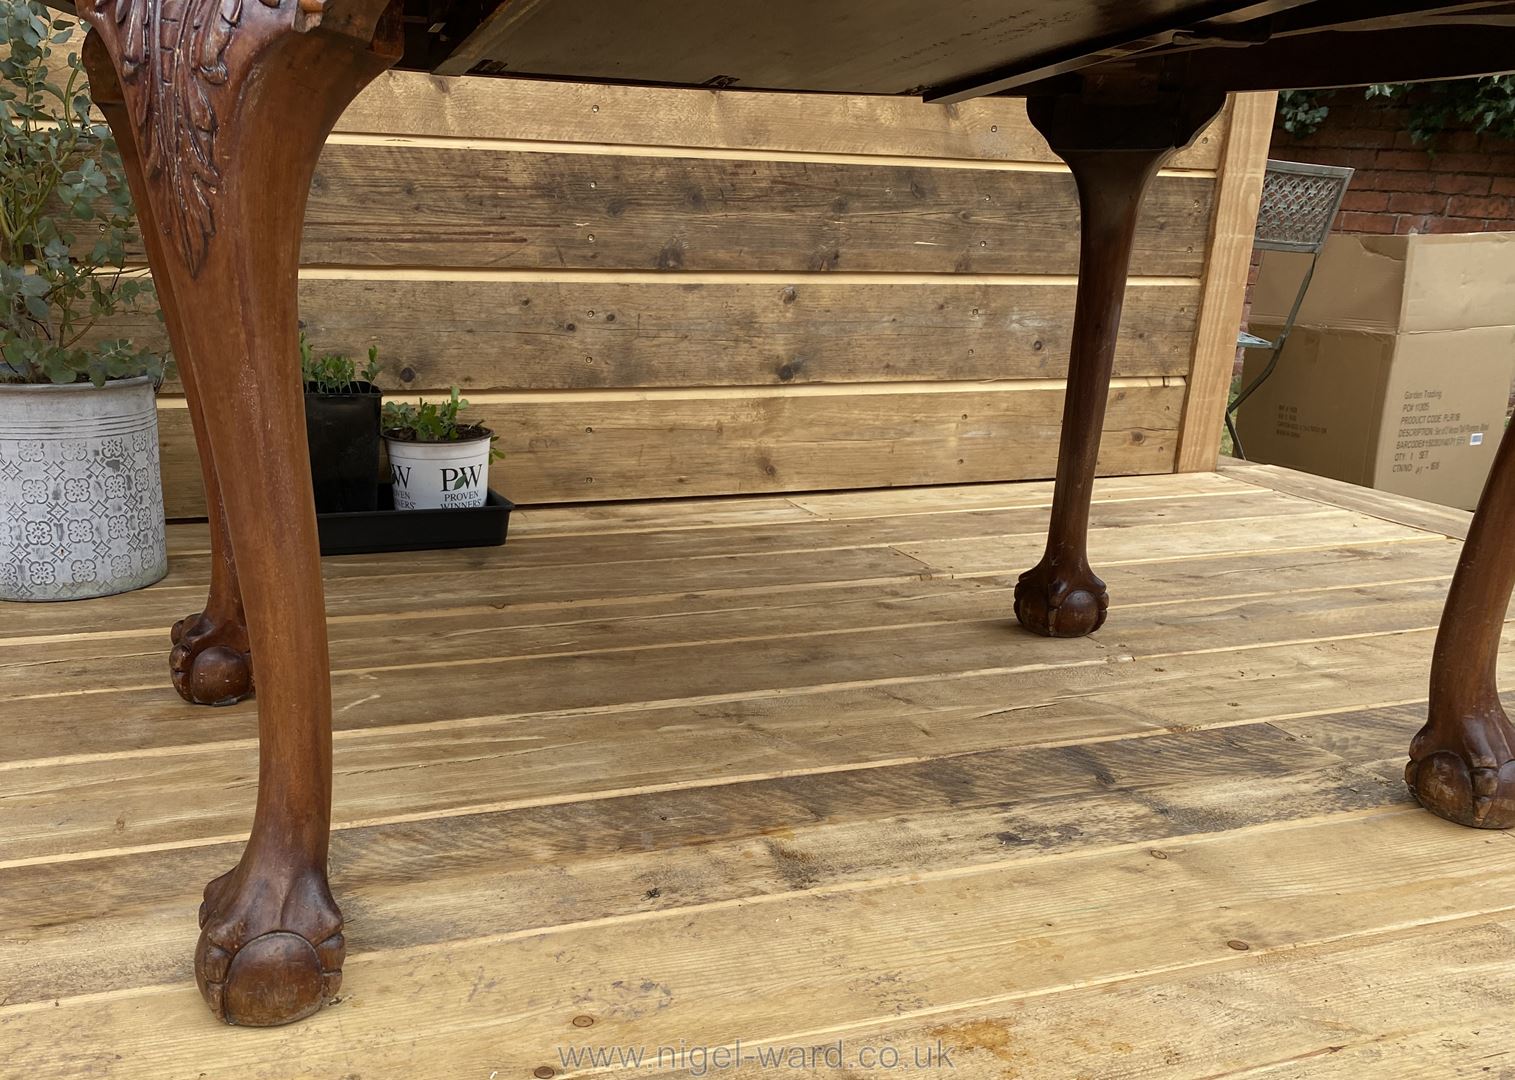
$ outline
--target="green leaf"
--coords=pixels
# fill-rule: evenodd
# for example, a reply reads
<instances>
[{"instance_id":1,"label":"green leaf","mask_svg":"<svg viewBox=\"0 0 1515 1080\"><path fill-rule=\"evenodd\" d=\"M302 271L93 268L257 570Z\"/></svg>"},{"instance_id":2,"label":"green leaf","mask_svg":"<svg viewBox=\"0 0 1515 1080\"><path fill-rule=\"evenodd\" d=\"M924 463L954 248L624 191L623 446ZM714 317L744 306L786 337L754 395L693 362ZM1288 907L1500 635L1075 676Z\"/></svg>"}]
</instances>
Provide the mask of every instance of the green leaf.
<instances>
[{"instance_id":1,"label":"green leaf","mask_svg":"<svg viewBox=\"0 0 1515 1080\"><path fill-rule=\"evenodd\" d=\"M0 379L67 382L162 370L166 358L122 340L107 347L79 345L95 318L106 318L130 309L152 290L134 279L117 279L136 220L117 148L107 126L90 116L91 100L84 90L72 98L56 76L58 70L81 71L78 49L67 49L78 29L74 20L57 17L37 0L0 0L0 207L8 228L0 271Z\"/></svg>"}]
</instances>

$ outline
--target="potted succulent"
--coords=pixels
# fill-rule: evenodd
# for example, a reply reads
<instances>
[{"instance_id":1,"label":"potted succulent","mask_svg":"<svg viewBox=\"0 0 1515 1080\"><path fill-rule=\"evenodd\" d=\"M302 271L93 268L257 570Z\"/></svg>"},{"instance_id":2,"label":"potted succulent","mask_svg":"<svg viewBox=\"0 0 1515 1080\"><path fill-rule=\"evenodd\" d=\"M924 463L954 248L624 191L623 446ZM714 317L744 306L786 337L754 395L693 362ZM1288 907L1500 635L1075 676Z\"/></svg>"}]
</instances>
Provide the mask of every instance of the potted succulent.
<instances>
[{"instance_id":1,"label":"potted succulent","mask_svg":"<svg viewBox=\"0 0 1515 1080\"><path fill-rule=\"evenodd\" d=\"M360 372L351 358L340 354L317 355L302 331L299 342L302 374L305 386L305 416L317 513L372 511L377 508L380 453L381 392L374 383L379 371L377 346L369 347L367 364Z\"/></svg>"},{"instance_id":2,"label":"potted succulent","mask_svg":"<svg viewBox=\"0 0 1515 1080\"><path fill-rule=\"evenodd\" d=\"M415 403L385 402L383 409L383 436L389 456L395 508L405 510L480 507L487 503L489 462L504 456L492 445L498 436L485 427L460 422L459 413L469 405L453 386L448 400L440 404L421 400Z\"/></svg>"},{"instance_id":3,"label":"potted succulent","mask_svg":"<svg viewBox=\"0 0 1515 1080\"><path fill-rule=\"evenodd\" d=\"M166 358L122 340L107 340L93 328L97 320L133 306L151 293L148 280L122 271L134 215L119 157L107 127L91 119L87 84L77 52L60 64L54 50L72 39L73 22L55 18L35 0L0 0L0 599L61 600L104 595L149 585L167 573L155 395Z\"/></svg>"}]
</instances>

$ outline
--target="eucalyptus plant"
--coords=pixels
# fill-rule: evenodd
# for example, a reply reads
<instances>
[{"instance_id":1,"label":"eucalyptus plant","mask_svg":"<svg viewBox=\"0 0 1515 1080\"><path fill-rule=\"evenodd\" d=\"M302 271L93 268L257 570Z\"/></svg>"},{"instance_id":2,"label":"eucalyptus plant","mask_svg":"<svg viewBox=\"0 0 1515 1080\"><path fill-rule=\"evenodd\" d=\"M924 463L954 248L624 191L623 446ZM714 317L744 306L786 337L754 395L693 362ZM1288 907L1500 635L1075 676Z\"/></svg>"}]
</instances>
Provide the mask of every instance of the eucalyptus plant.
<instances>
[{"instance_id":1,"label":"eucalyptus plant","mask_svg":"<svg viewBox=\"0 0 1515 1080\"><path fill-rule=\"evenodd\" d=\"M408 402L386 401L383 406L381 429L387 437L426 443L457 441L488 436L492 445L499 438L481 426L460 421L460 413L470 405L466 399L462 399L458 388L453 386L448 399L441 403L419 400L414 404ZM497 460L503 457L503 452L491 445L490 460Z\"/></svg>"},{"instance_id":2,"label":"eucalyptus plant","mask_svg":"<svg viewBox=\"0 0 1515 1080\"><path fill-rule=\"evenodd\" d=\"M55 16L36 0L0 0L0 382L104 383L107 379L162 374L166 357L125 340L107 340L92 330L99 319L133 308L151 295L151 283L143 274L124 271L136 220L120 157L108 127L92 115L87 81L78 51L66 48L75 40L75 21Z\"/></svg>"}]
</instances>

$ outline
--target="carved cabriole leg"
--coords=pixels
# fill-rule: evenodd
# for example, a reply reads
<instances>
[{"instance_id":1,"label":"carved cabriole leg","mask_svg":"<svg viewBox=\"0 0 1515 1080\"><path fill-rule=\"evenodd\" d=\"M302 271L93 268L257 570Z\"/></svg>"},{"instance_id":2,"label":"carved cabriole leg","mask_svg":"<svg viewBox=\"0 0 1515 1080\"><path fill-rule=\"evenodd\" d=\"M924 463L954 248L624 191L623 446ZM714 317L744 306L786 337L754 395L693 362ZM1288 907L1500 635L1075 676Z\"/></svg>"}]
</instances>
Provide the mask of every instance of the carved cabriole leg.
<instances>
[{"instance_id":1,"label":"carved cabriole leg","mask_svg":"<svg viewBox=\"0 0 1515 1080\"><path fill-rule=\"evenodd\" d=\"M1015 613L1025 627L1044 636L1075 637L1095 632L1105 621L1108 601L1104 582L1090 569L1086 549L1090 501L1120 317L1140 203L1150 180L1170 154L1188 144L1224 102L1220 95L1198 94L1181 97L1155 93L1146 101L1126 93L1108 102L1075 94L1033 98L1028 103L1029 118L1075 175L1081 210L1080 271L1054 497L1046 549L1040 564L1020 576L1015 592Z\"/></svg>"},{"instance_id":2,"label":"carved cabriole leg","mask_svg":"<svg viewBox=\"0 0 1515 1080\"><path fill-rule=\"evenodd\" d=\"M211 550L211 580L205 608L175 623L171 630L170 676L177 691L187 702L209 705L231 705L253 693L251 660L239 583L209 437L206 431L195 372L199 366L187 359L190 346L170 279L156 283L156 292L184 386L201 465L207 503ZM115 73L97 38L85 57L91 57L92 98L112 126L133 193L144 243L152 265L165 265L164 239L147 194L136 133L127 118L125 100Z\"/></svg>"},{"instance_id":3,"label":"carved cabriole leg","mask_svg":"<svg viewBox=\"0 0 1515 1080\"><path fill-rule=\"evenodd\" d=\"M1508 603L1515 584L1515 436L1506 430L1475 514L1449 592L1433 652L1428 720L1412 741L1405 779L1418 802L1438 815L1461 825L1505 830L1515 825L1515 733L1501 706L1496 683L1498 655Z\"/></svg>"},{"instance_id":4,"label":"carved cabriole leg","mask_svg":"<svg viewBox=\"0 0 1515 1080\"><path fill-rule=\"evenodd\" d=\"M375 35L384 0L361 0L325 13L317 0L87 0L83 12L95 27L85 51L93 85L118 89L121 106L107 114L127 154L134 196L153 235L148 254L155 280L168 298L175 347L199 400L224 510L227 537L236 556L252 650L259 658L259 789L251 836L237 867L206 886L195 966L200 989L218 1017L233 1023L270 1026L308 1016L337 990L343 955L342 920L326 880L331 780L330 692L324 608L296 350L296 276L304 207L315 162L332 124L353 95L399 55L399 18L387 17Z\"/></svg>"},{"instance_id":5,"label":"carved cabriole leg","mask_svg":"<svg viewBox=\"0 0 1515 1080\"><path fill-rule=\"evenodd\" d=\"M181 362L179 366L200 457L209 520L211 553L211 579L205 608L176 622L171 630L170 672L173 685L182 698L191 703L216 706L233 704L252 695L254 688L252 662L241 593L212 448L192 371L196 365ZM183 337L172 299L159 288L159 298L176 354L188 355L178 343ZM152 222L143 220L144 236L153 229Z\"/></svg>"}]
</instances>

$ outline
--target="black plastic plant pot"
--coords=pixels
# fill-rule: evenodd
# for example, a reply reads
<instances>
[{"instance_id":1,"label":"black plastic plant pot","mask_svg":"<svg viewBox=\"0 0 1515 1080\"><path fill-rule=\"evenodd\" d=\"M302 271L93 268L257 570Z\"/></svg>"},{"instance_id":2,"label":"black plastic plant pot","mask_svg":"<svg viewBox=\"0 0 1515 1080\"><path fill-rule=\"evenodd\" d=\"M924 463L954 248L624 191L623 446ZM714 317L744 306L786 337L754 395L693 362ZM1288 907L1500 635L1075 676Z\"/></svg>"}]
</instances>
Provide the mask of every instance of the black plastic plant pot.
<instances>
[{"instance_id":1,"label":"black plastic plant pot","mask_svg":"<svg viewBox=\"0 0 1515 1080\"><path fill-rule=\"evenodd\" d=\"M369 382L354 382L350 393L321 393L307 383L305 397L306 424L317 513L334 513L375 511L378 502L381 392Z\"/></svg>"}]
</instances>

